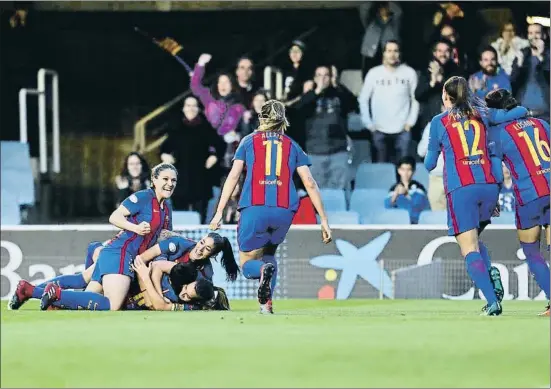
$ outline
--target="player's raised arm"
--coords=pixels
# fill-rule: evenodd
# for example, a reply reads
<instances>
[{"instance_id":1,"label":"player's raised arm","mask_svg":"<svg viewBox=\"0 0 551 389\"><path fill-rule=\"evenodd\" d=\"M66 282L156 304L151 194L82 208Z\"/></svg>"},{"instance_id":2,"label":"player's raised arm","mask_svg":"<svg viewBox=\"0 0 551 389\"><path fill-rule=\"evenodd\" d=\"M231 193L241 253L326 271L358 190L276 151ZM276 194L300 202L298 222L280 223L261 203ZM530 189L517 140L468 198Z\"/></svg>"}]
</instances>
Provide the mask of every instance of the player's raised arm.
<instances>
[{"instance_id":1,"label":"player's raised arm","mask_svg":"<svg viewBox=\"0 0 551 389\"><path fill-rule=\"evenodd\" d=\"M312 176L311 172L308 166L301 166L297 168L297 172L299 175L312 202L312 203L320 217L321 221L322 233L322 238L324 243L327 244L331 242L332 238L332 234L330 229L318 186L315 180Z\"/></svg>"},{"instance_id":2,"label":"player's raised arm","mask_svg":"<svg viewBox=\"0 0 551 389\"><path fill-rule=\"evenodd\" d=\"M216 213L212 220L210 224L210 229L217 230L220 226L222 219L224 210L236 186L243 171L244 167L244 160L238 158L240 147L236 152L236 158L233 163L232 167L224 184L221 194Z\"/></svg>"}]
</instances>

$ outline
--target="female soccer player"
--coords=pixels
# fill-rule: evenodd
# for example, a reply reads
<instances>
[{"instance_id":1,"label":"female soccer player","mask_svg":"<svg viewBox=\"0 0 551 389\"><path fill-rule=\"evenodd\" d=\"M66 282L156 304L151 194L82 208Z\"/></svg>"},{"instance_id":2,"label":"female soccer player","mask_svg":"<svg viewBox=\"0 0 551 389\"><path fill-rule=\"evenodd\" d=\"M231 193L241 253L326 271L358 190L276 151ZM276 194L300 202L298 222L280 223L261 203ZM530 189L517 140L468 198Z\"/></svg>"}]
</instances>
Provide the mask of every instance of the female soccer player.
<instances>
[{"instance_id":1,"label":"female soccer player","mask_svg":"<svg viewBox=\"0 0 551 389\"><path fill-rule=\"evenodd\" d=\"M501 163L489 149L487 117L488 111L484 103L470 94L467 82L463 77L452 77L444 84L442 98L446 111L434 117L431 122L428 151L425 161L425 165L429 171L435 169L441 149L444 154L444 183L447 196L448 220L449 235L455 236L466 261L467 271L474 283L484 294L488 302L485 314L492 316L502 314L502 308L495 291L490 274L491 263L485 246L479 240L479 234L489 222L498 201L499 191L498 183L502 181L502 176L492 172L492 163Z\"/></svg>"},{"instance_id":2,"label":"female soccer player","mask_svg":"<svg viewBox=\"0 0 551 389\"><path fill-rule=\"evenodd\" d=\"M540 119L531 117L526 114L520 114L513 118L497 122L491 131L495 133L497 155L504 161L511 173L513 191L515 198L516 223L520 244L526 257L527 264L536 282L550 300L550 271L543 254L540 251L540 239L542 228L546 228L547 251L551 240L549 225L550 219L550 163L551 159L550 150L550 128L548 123ZM490 108L512 110L520 105L510 92L504 89L499 89L489 93L486 97L486 102ZM549 304L542 315L550 316Z\"/></svg>"},{"instance_id":3,"label":"female soccer player","mask_svg":"<svg viewBox=\"0 0 551 389\"><path fill-rule=\"evenodd\" d=\"M284 105L280 101L270 100L263 105L259 116L260 122L259 128L242 140L236 152L231 170L223 188L217 211L210 224L210 228L214 230L220 228L224 209L245 167L247 171L239 204L241 214L238 227L238 241L240 252L240 264L245 277L251 279L259 279L258 297L261 314L273 314L272 299L277 277L277 263L274 256L278 246L285 238L299 203L297 192L292 179L293 173L297 171L321 219L322 239L327 245L331 240L331 233L317 185L310 172L310 162L308 157L300 147L284 133L289 124L286 118Z\"/></svg>"},{"instance_id":4,"label":"female soccer player","mask_svg":"<svg viewBox=\"0 0 551 389\"><path fill-rule=\"evenodd\" d=\"M130 264L134 257L148 248L155 243L162 229L172 230L171 213L170 207L166 201L172 194L177 182L177 172L173 165L162 163L152 169L152 189L140 191L128 197L111 215L109 219L110 223L123 230L103 248L97 260L91 282L85 291L73 291L63 290L54 283L50 283L46 286L41 301L41 309L46 310L50 305L61 306L65 309L112 310L119 310L122 306L128 293L131 281L134 277ZM89 291L98 289L103 288L104 295Z\"/></svg>"}]
</instances>

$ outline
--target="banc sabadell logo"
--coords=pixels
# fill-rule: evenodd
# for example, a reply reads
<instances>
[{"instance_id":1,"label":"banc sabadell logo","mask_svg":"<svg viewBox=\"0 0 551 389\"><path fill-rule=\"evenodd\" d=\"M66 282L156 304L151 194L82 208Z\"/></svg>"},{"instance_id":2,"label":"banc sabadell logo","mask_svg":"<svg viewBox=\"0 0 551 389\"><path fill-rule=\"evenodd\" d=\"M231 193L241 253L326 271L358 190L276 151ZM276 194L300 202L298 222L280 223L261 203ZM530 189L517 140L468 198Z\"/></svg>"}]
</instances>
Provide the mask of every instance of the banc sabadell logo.
<instances>
[{"instance_id":1,"label":"banc sabadell logo","mask_svg":"<svg viewBox=\"0 0 551 389\"><path fill-rule=\"evenodd\" d=\"M321 288L318 293L318 298L323 299L348 299L356 283L358 277L362 278L378 291L380 291L381 277L383 277L383 294L390 299L393 295L391 278L385 269L381 275L381 269L378 263L378 258L390 240L391 232L385 232L372 240L364 246L358 248L349 242L340 239L336 240L336 245L340 255L326 255L315 257L310 260L310 264L318 268L328 269L325 273L325 279L331 282L336 280L338 276L336 270L341 270L340 278L338 284L336 292L334 287L330 285L326 285Z\"/></svg>"}]
</instances>

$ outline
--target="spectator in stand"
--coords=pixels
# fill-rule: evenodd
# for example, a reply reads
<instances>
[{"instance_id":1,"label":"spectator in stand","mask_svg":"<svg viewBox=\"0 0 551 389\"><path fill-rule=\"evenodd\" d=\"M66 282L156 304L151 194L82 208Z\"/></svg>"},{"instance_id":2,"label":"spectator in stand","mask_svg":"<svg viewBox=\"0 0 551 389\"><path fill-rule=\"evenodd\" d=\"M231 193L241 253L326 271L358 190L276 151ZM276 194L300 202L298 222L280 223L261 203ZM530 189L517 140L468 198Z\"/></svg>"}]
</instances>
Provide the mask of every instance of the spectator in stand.
<instances>
[{"instance_id":1,"label":"spectator in stand","mask_svg":"<svg viewBox=\"0 0 551 389\"><path fill-rule=\"evenodd\" d=\"M456 30L452 25L448 24L442 24L440 31L440 35L439 39L447 40L452 43L451 50L451 59L460 69L464 71L468 71L469 65L468 57L465 51L461 46L458 34Z\"/></svg>"},{"instance_id":2,"label":"spectator in stand","mask_svg":"<svg viewBox=\"0 0 551 389\"><path fill-rule=\"evenodd\" d=\"M503 184L502 184L499 196L499 206L501 212L515 212L515 198L513 188L513 184L511 174L509 170L506 165L502 162L503 174Z\"/></svg>"},{"instance_id":3,"label":"spectator in stand","mask_svg":"<svg viewBox=\"0 0 551 389\"><path fill-rule=\"evenodd\" d=\"M463 73L451 59L451 52L452 44L447 40L440 40L435 42L432 48L432 58L426 71L421 71L418 84L415 93L415 98L421 105L421 110L419 124L423 126L430 122L435 115L439 114L442 102L442 91L443 83L449 78L457 75L462 77Z\"/></svg>"},{"instance_id":4,"label":"spectator in stand","mask_svg":"<svg viewBox=\"0 0 551 389\"><path fill-rule=\"evenodd\" d=\"M511 91L511 86L508 75L501 69L498 66L497 57L498 59L497 51L491 46L487 46L481 50L480 55L479 62L481 70L473 74L469 79L469 86L472 92L479 98L483 100L490 91L502 88Z\"/></svg>"},{"instance_id":5,"label":"spectator in stand","mask_svg":"<svg viewBox=\"0 0 551 389\"><path fill-rule=\"evenodd\" d=\"M444 165L443 154L440 154L436 168L432 170L429 174L428 201L429 199L430 206L433 211L442 211L446 210L447 199L443 181L443 171ZM424 159L427 154L430 131L430 122L428 122L423 132L421 140L418 145L417 152L420 158ZM445 112L445 109L442 105L441 112Z\"/></svg>"},{"instance_id":6,"label":"spectator in stand","mask_svg":"<svg viewBox=\"0 0 551 389\"><path fill-rule=\"evenodd\" d=\"M239 135L236 131L239 125L242 116L246 109L243 105L239 103L239 97L235 90L235 85L232 81L231 76L226 74L220 74L216 86L212 92L206 87L202 85L206 65L212 58L210 54L202 54L195 66L190 85L193 94L198 97L205 108L205 115L208 121L221 137L222 135L226 144L226 151L222 165L225 169L229 169L234 154L240 139Z\"/></svg>"},{"instance_id":7,"label":"spectator in stand","mask_svg":"<svg viewBox=\"0 0 551 389\"><path fill-rule=\"evenodd\" d=\"M115 176L115 182L117 190L117 207L125 199L132 194L141 190L148 189L151 185L150 179L151 175L148 163L142 155L136 152L131 152L126 157L120 175Z\"/></svg>"},{"instance_id":8,"label":"spectator in stand","mask_svg":"<svg viewBox=\"0 0 551 389\"><path fill-rule=\"evenodd\" d=\"M261 111L262 105L269 99L266 93L263 89L259 89L254 95L252 101L252 108L244 113L240 126L240 134L241 138L242 138L251 133L257 129L259 125L259 115Z\"/></svg>"},{"instance_id":9,"label":"spectator in stand","mask_svg":"<svg viewBox=\"0 0 551 389\"><path fill-rule=\"evenodd\" d=\"M418 224L419 216L422 211L430 209L429 203L424 186L413 179L416 167L416 163L413 157L407 156L400 159L396 166L396 183L391 187L388 195L385 201L385 208L390 209L395 208L408 210L411 224Z\"/></svg>"},{"instance_id":10,"label":"spectator in stand","mask_svg":"<svg viewBox=\"0 0 551 389\"><path fill-rule=\"evenodd\" d=\"M397 2L375 1L368 1L361 4L359 8L360 18L365 30L361 48L362 62L362 77L365 77L369 69L381 62L382 54L386 42L391 40L400 41L400 35L402 12L401 6Z\"/></svg>"},{"instance_id":11,"label":"spectator in stand","mask_svg":"<svg viewBox=\"0 0 551 389\"><path fill-rule=\"evenodd\" d=\"M296 103L295 107L306 120L306 149L311 159L312 165L311 169L313 177L321 188L345 189L348 184L348 149L350 140L347 129L347 117L349 113L357 109L357 102L355 98L341 89L332 85L331 67L323 65L316 68L314 77L315 85Z\"/></svg>"},{"instance_id":12,"label":"spectator in stand","mask_svg":"<svg viewBox=\"0 0 551 389\"><path fill-rule=\"evenodd\" d=\"M212 186L219 184L221 175L220 168L220 163L223 157L225 148L224 143L204 117L201 112L197 98L192 95L185 99L181 117L170 124L166 139L160 147L160 157L162 162L174 164L178 171L178 184L172 196L172 200L175 210L192 210L201 213L201 221L205 223L208 201L212 194Z\"/></svg>"},{"instance_id":13,"label":"spectator in stand","mask_svg":"<svg viewBox=\"0 0 551 389\"><path fill-rule=\"evenodd\" d=\"M311 79L312 70L308 68L305 59L305 53L306 47L303 42L299 40L293 41L289 51L289 62L283 67L284 81L284 94L283 101L287 102L289 105L298 100L303 93L303 87L304 83Z\"/></svg>"},{"instance_id":14,"label":"spectator in stand","mask_svg":"<svg viewBox=\"0 0 551 389\"><path fill-rule=\"evenodd\" d=\"M512 70L510 78L516 98L523 106L531 110L533 116L549 122L550 96L549 82L550 66L549 48L546 46L547 36L542 25L538 24L532 24L528 26L528 39L530 46L522 50L522 57L515 58L512 66Z\"/></svg>"},{"instance_id":15,"label":"spectator in stand","mask_svg":"<svg viewBox=\"0 0 551 389\"><path fill-rule=\"evenodd\" d=\"M464 24L464 17L465 15L463 9L455 3L451 2L437 4L433 2L435 9L429 28L425 29L424 40L426 42L430 42L436 39L440 36L442 36L442 28L444 25L453 26L454 30L460 25Z\"/></svg>"},{"instance_id":16,"label":"spectator in stand","mask_svg":"<svg viewBox=\"0 0 551 389\"><path fill-rule=\"evenodd\" d=\"M522 58L518 61L522 64L522 59L523 55L522 50L530 46L527 39L516 36L514 23L510 22L504 24L501 29L499 38L490 45L496 50L498 57L498 62L501 68L505 71L507 75L511 75L513 62L517 58Z\"/></svg>"},{"instance_id":17,"label":"spectator in stand","mask_svg":"<svg viewBox=\"0 0 551 389\"><path fill-rule=\"evenodd\" d=\"M373 138L374 146L377 151L377 162L389 162L390 155L387 150L387 144L390 139L397 152L398 159L405 157L408 153L411 137L411 128L415 125L419 112L419 105L415 98L415 91L417 87L417 75L415 70L400 61L400 44L396 41L390 41L385 44L382 64L373 68L367 73L362 90L358 99L362 120L366 128L373 132Z\"/></svg>"},{"instance_id":18,"label":"spectator in stand","mask_svg":"<svg viewBox=\"0 0 551 389\"><path fill-rule=\"evenodd\" d=\"M253 62L249 57L243 57L238 60L237 64L236 73L238 88L237 87L242 104L246 107L249 108L251 105L254 93L256 88L253 83L254 79L254 66Z\"/></svg>"}]
</instances>

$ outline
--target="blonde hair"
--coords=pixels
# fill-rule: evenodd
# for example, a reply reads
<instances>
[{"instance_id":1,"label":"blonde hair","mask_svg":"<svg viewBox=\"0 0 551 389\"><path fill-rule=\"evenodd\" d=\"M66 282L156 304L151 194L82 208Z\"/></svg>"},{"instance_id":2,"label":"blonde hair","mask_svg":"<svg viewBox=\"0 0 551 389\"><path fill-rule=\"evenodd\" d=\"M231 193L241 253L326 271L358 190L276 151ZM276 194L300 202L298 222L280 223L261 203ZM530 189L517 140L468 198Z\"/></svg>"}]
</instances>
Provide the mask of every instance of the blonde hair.
<instances>
[{"instance_id":1,"label":"blonde hair","mask_svg":"<svg viewBox=\"0 0 551 389\"><path fill-rule=\"evenodd\" d=\"M465 78L457 76L453 76L446 81L444 85L444 89L454 107L449 110L449 115L455 120L468 117L476 117L485 116L487 112L487 107L484 101L483 101L471 93L467 82Z\"/></svg>"},{"instance_id":2,"label":"blonde hair","mask_svg":"<svg viewBox=\"0 0 551 389\"><path fill-rule=\"evenodd\" d=\"M274 132L278 132L283 133L290 125L285 115L285 108L284 104L279 101L275 100L269 100L261 106L261 111L259 114L259 118L260 124L257 131Z\"/></svg>"}]
</instances>

